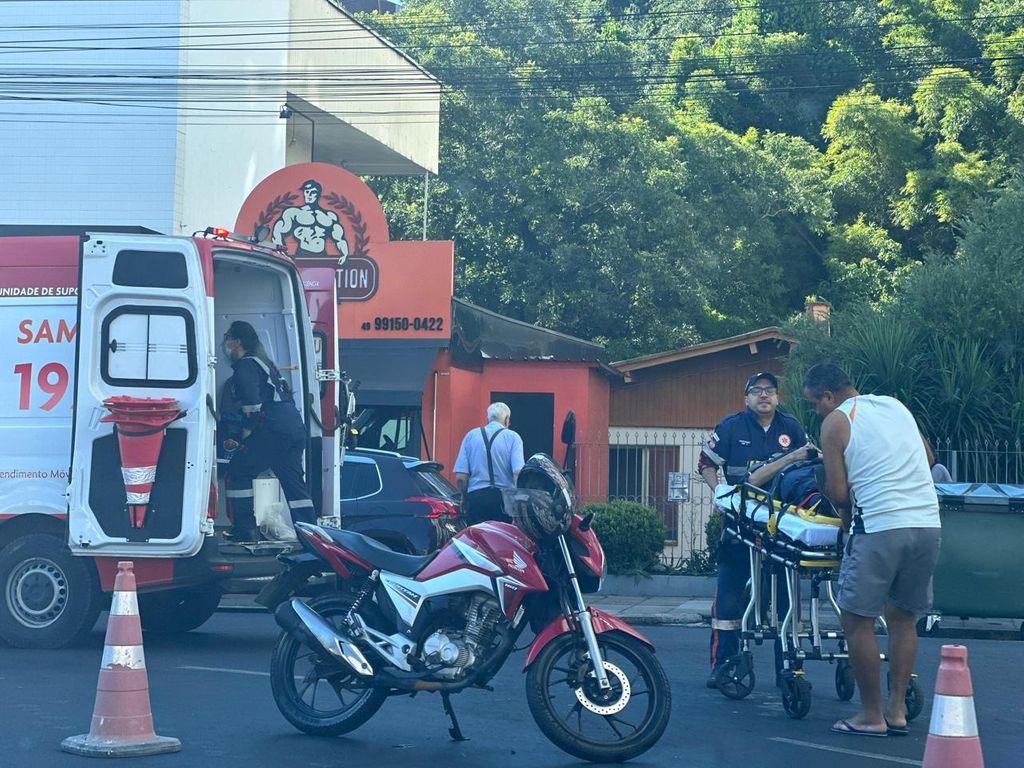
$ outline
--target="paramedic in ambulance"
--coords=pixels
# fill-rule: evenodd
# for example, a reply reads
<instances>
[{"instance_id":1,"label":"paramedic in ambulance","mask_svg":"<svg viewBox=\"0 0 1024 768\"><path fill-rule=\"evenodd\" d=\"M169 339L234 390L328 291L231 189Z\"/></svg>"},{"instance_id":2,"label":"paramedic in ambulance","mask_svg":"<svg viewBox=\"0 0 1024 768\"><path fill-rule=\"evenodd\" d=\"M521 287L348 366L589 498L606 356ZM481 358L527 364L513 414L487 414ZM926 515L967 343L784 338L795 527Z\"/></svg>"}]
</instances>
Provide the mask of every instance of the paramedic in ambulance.
<instances>
[{"instance_id":1,"label":"paramedic in ambulance","mask_svg":"<svg viewBox=\"0 0 1024 768\"><path fill-rule=\"evenodd\" d=\"M732 485L747 482L762 487L790 463L807 459L814 447L808 443L804 430L794 417L779 412L778 380L773 373L763 372L750 376L745 385L745 409L723 419L704 445L698 461L698 471L712 491L717 487L719 469L725 473L725 483ZM725 663L739 653L739 632L744 609L743 592L750 575L749 557L745 544L723 536L718 546L718 568L716 593L712 607L712 629L710 641L710 674L706 687L718 688L719 673ZM776 685L782 666L781 647L776 643ZM785 593L779 592L779 611L782 616L789 605Z\"/></svg>"},{"instance_id":2,"label":"paramedic in ambulance","mask_svg":"<svg viewBox=\"0 0 1024 768\"><path fill-rule=\"evenodd\" d=\"M334 243L339 253L337 266L344 265L348 255L348 248L344 230L337 213L320 207L319 201L322 191L322 185L313 178L303 183L300 188L304 197L304 205L285 209L273 228L272 235L272 242L279 246L284 245L284 236L291 235L299 244L295 257L320 258L327 256L326 248L328 236Z\"/></svg>"},{"instance_id":3,"label":"paramedic in ambulance","mask_svg":"<svg viewBox=\"0 0 1024 768\"><path fill-rule=\"evenodd\" d=\"M260 540L255 518L253 481L262 472L270 468L277 478L285 495L293 521L315 523L315 511L304 476L302 460L307 438L305 426L294 402L290 388L266 353L252 324L235 320L224 334L222 345L225 353L232 361L233 374L228 383L234 399L239 403L243 417L241 445L228 464L225 480L226 495L233 526L227 536L233 540L250 542Z\"/></svg>"}]
</instances>

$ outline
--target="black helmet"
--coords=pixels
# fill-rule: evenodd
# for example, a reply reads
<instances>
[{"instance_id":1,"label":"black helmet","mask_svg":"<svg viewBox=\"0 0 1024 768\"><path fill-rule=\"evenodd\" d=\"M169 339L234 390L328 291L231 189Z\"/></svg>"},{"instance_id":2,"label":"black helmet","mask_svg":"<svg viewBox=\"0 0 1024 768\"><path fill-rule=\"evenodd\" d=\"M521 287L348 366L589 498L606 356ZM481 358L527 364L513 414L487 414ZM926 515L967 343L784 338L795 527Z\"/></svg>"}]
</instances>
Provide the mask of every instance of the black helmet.
<instances>
[{"instance_id":1,"label":"black helmet","mask_svg":"<svg viewBox=\"0 0 1024 768\"><path fill-rule=\"evenodd\" d=\"M525 463L518 476L516 490L512 492L507 506L516 525L534 539L563 533L568 529L576 502L575 491L563 473L548 455L539 453L534 455Z\"/></svg>"}]
</instances>

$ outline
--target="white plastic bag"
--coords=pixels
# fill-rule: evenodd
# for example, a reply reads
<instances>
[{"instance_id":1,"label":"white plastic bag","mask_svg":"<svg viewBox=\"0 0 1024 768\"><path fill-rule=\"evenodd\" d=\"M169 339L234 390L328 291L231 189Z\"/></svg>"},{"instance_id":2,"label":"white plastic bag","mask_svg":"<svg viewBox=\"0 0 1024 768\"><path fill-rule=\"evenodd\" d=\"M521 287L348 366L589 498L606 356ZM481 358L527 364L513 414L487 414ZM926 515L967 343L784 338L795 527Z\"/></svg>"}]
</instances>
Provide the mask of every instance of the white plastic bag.
<instances>
[{"instance_id":1,"label":"white plastic bag","mask_svg":"<svg viewBox=\"0 0 1024 768\"><path fill-rule=\"evenodd\" d=\"M281 541L296 541L296 536L287 505L281 493L279 484L275 477L259 478L254 481L254 508L257 524L265 537L270 540Z\"/></svg>"}]
</instances>

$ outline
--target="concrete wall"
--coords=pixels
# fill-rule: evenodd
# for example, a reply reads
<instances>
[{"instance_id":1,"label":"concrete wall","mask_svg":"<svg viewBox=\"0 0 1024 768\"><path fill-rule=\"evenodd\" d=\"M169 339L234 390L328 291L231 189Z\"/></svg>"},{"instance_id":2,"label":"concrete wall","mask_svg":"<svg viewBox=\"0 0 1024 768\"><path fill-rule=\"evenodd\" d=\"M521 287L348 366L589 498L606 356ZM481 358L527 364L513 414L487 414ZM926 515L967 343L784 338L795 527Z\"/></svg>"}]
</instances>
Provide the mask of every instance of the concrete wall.
<instances>
[{"instance_id":1,"label":"concrete wall","mask_svg":"<svg viewBox=\"0 0 1024 768\"><path fill-rule=\"evenodd\" d=\"M179 22L180 0L152 0L143 3L112 0L82 0L58 3L42 0L34 2L0 3L0 45L25 45L25 53L6 53L3 58L5 77L11 84L4 91L22 98L4 101L4 112L0 120L0 144L4 149L0 189L0 222L7 224L136 224L164 231L171 230L175 179L175 135L177 119L173 89L167 91L157 80L149 93L159 101L144 108L83 102L109 101L120 95L114 90L134 81L88 78L101 73L133 74L145 71L173 74L177 66L176 35L173 26ZM159 32L164 50L124 50L125 43L96 40L97 50L72 50L88 38L125 37L156 33L115 27L143 22L173 25ZM27 31L16 27L30 25L51 27ZM72 30L59 28L73 25L89 25ZM35 43L31 41L57 40L61 42Z\"/></svg>"},{"instance_id":2,"label":"concrete wall","mask_svg":"<svg viewBox=\"0 0 1024 768\"><path fill-rule=\"evenodd\" d=\"M208 226L232 227L244 199L264 177L286 165L287 121L278 118L279 107L285 100L285 85L270 77L265 85L226 80L185 80L180 94L186 106L178 123L177 164L178 191L174 216L175 234L188 234ZM249 0L182 0L183 14L190 25L184 37L181 64L183 75L218 73L284 70L288 63L287 32L291 10L290 0L261 0L256 6ZM231 110L230 116L204 114L201 110L188 110L189 100L212 92L228 95L217 106ZM227 35L241 31L246 34L246 45L238 45L238 38L219 36L220 31ZM243 23L250 18L271 23L257 27ZM193 105L208 108L213 105L205 101Z\"/></svg>"},{"instance_id":3,"label":"concrete wall","mask_svg":"<svg viewBox=\"0 0 1024 768\"><path fill-rule=\"evenodd\" d=\"M279 107L293 94L332 114L321 114L315 144L330 149L332 124L337 148L369 163L367 172L437 170L437 99L420 102L409 90L432 80L327 0L153 0L141 2L119 0L0 2L0 45L24 45L25 53L4 53L3 62L11 96L0 119L0 145L5 149L0 196L0 222L11 224L133 224L182 235L210 226L231 226L248 192L268 174L288 164L310 160L312 134L305 120L278 118ZM326 67L350 74L354 83L371 79L374 92L394 90L390 99L377 94L339 98L309 85L303 73L322 73ZM380 76L362 70L379 66L382 73L399 72L414 85L381 85ZM433 119L405 114L412 109L432 111ZM253 71L268 73L263 82L250 82ZM243 74L247 81L224 79L232 72ZM95 50L78 50L93 37ZM29 32L16 27L46 25ZM126 28L140 24L167 26Z\"/></svg>"},{"instance_id":4,"label":"concrete wall","mask_svg":"<svg viewBox=\"0 0 1024 768\"><path fill-rule=\"evenodd\" d=\"M293 20L288 64L295 70L302 71L327 66L355 78L358 87L345 87L341 93L299 83L288 89L318 109L331 114L424 170L435 174L438 169L438 132L440 84L411 61L381 41L376 35L360 25L329 0L291 0ZM325 28L335 32L329 42L321 35L323 49L309 41L317 36L307 20L325 18ZM359 173L366 172L352 162L356 158L323 156L318 151L316 160L345 165ZM326 148L332 143L331 129L317 127L317 145ZM336 130L338 146L352 146L357 140L345 138ZM297 125L296 132L305 132L304 127ZM396 172L411 173L409 168Z\"/></svg>"}]
</instances>

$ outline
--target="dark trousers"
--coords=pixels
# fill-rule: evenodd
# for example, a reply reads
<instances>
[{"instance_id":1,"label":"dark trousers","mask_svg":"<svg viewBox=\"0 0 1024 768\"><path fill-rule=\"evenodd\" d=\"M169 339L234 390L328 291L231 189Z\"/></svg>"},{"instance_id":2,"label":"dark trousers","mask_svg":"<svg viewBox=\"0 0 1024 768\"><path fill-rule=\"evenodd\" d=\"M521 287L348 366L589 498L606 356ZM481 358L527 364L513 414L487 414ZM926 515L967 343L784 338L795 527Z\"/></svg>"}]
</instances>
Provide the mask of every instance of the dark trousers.
<instances>
[{"instance_id":1,"label":"dark trousers","mask_svg":"<svg viewBox=\"0 0 1024 768\"><path fill-rule=\"evenodd\" d=\"M747 582L751 578L748 546L731 539L723 539L718 548L718 568L716 593L712 606L712 629L710 641L710 663L713 671L739 652L741 620L748 603L744 599L744 592ZM788 609L788 595L781 572L778 587L778 617L783 617ZM768 571L766 567L762 572L762 610L766 611L770 592L770 581ZM782 669L781 643L775 642L775 662L777 675Z\"/></svg>"},{"instance_id":2,"label":"dark trousers","mask_svg":"<svg viewBox=\"0 0 1024 768\"><path fill-rule=\"evenodd\" d=\"M268 469L273 471L287 500L293 522L316 523L316 515L302 467L302 460L306 439L288 437L270 430L258 430L247 438L228 465L225 481L229 515L236 530L252 530L255 526L253 479Z\"/></svg>"},{"instance_id":3,"label":"dark trousers","mask_svg":"<svg viewBox=\"0 0 1024 768\"><path fill-rule=\"evenodd\" d=\"M505 522L511 522L505 511L503 494L500 488L492 486L466 493L465 500L467 523L471 525L490 520Z\"/></svg>"}]
</instances>

